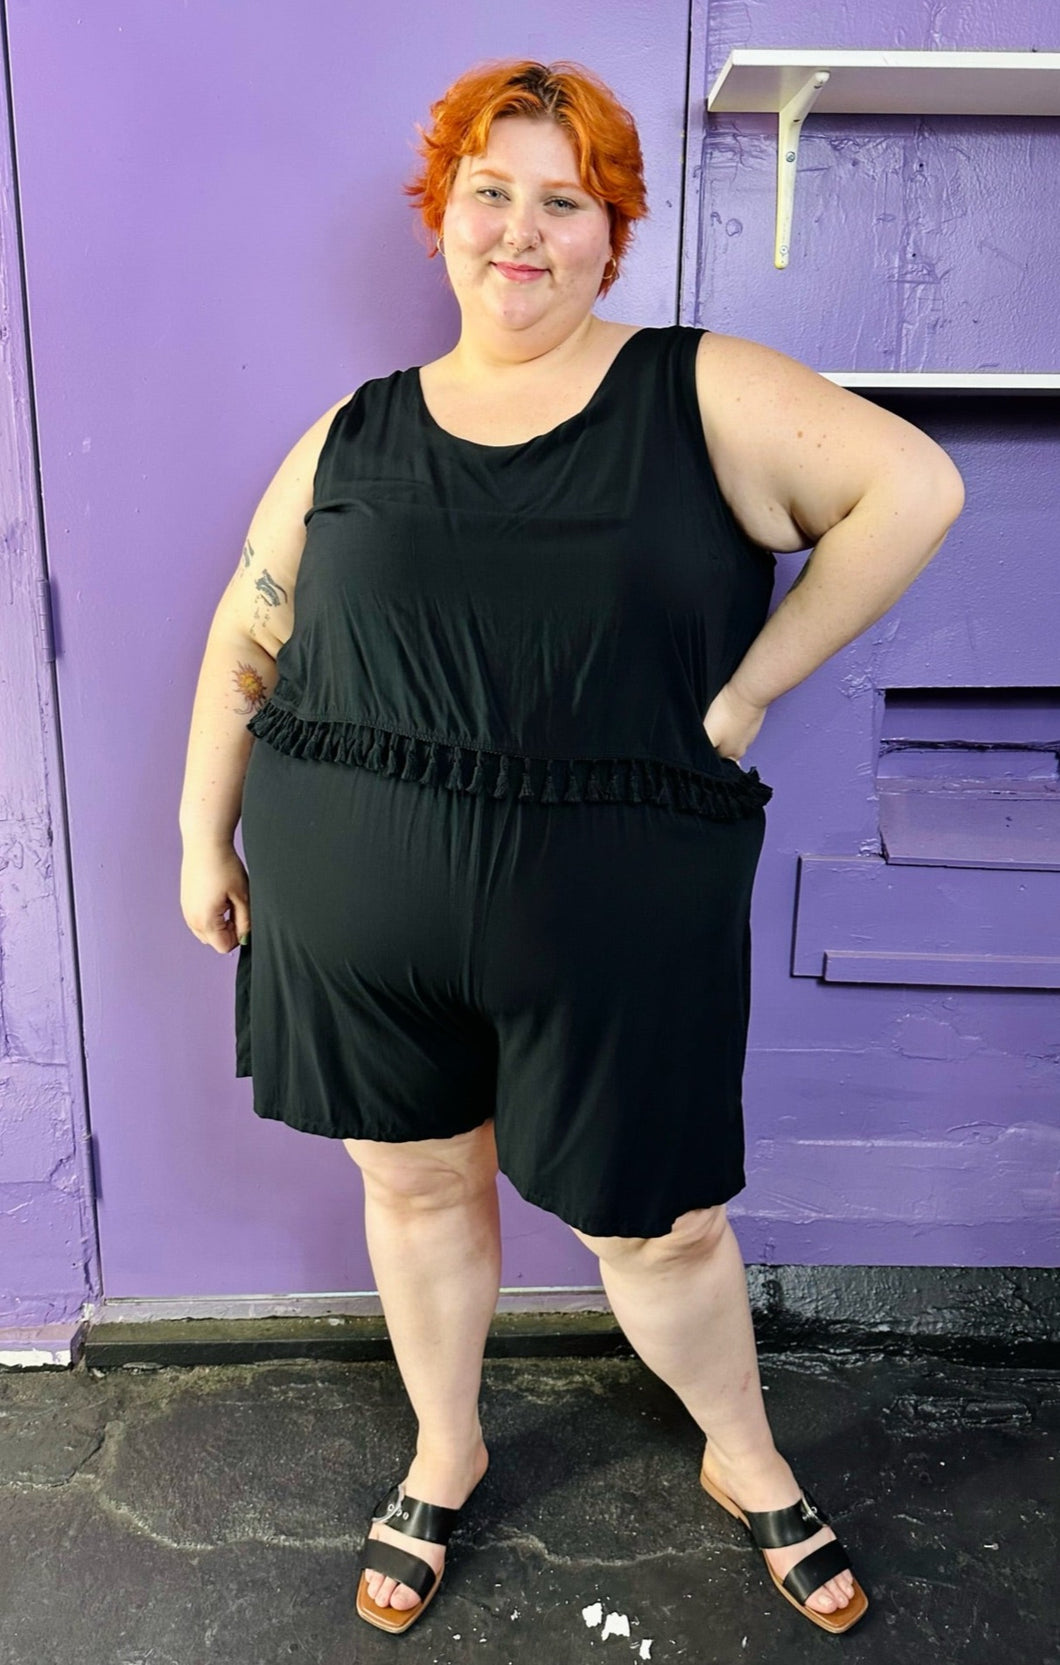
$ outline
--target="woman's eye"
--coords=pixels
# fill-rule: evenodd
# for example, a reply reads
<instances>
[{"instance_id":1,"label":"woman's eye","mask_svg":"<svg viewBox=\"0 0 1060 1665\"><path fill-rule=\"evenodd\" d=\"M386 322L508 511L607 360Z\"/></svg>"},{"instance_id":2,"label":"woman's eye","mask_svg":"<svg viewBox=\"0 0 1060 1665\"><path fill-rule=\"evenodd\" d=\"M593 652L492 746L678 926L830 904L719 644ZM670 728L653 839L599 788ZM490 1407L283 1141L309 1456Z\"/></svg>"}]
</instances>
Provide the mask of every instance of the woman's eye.
<instances>
[{"instance_id":1,"label":"woman's eye","mask_svg":"<svg viewBox=\"0 0 1060 1665\"><path fill-rule=\"evenodd\" d=\"M576 209L578 205L567 199L553 198L548 201L557 204L566 209ZM504 196L503 194L497 187L483 187L478 190L477 194L484 195Z\"/></svg>"}]
</instances>

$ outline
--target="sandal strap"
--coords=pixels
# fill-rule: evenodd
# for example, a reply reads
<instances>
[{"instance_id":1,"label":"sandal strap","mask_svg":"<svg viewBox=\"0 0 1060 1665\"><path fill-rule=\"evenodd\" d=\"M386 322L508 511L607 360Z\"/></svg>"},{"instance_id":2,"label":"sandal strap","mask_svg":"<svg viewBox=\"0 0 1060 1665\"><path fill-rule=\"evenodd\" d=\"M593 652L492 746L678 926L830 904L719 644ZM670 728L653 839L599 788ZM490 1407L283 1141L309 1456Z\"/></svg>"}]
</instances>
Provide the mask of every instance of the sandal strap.
<instances>
[{"instance_id":1,"label":"sandal strap","mask_svg":"<svg viewBox=\"0 0 1060 1665\"><path fill-rule=\"evenodd\" d=\"M783 1580L783 1585L800 1603L805 1604L808 1597L823 1584L850 1567L849 1558L837 1538L824 1544L795 1564Z\"/></svg>"},{"instance_id":2,"label":"sandal strap","mask_svg":"<svg viewBox=\"0 0 1060 1665\"><path fill-rule=\"evenodd\" d=\"M393 1530L435 1543L447 1544L459 1518L460 1509L436 1505L409 1496L404 1492L404 1482L397 1482L386 1496L375 1505L372 1522L381 1522Z\"/></svg>"},{"instance_id":3,"label":"sandal strap","mask_svg":"<svg viewBox=\"0 0 1060 1665\"><path fill-rule=\"evenodd\" d=\"M372 1570L380 1572L413 1589L420 1598L424 1599L438 1576L434 1568L421 1558L394 1545L379 1539L369 1539L365 1544L360 1563L360 1571Z\"/></svg>"},{"instance_id":4,"label":"sandal strap","mask_svg":"<svg viewBox=\"0 0 1060 1665\"><path fill-rule=\"evenodd\" d=\"M804 1489L799 1502L779 1509L764 1511L744 1511L752 1538L759 1549L793 1546L813 1536L826 1524L830 1524L827 1516Z\"/></svg>"}]
</instances>

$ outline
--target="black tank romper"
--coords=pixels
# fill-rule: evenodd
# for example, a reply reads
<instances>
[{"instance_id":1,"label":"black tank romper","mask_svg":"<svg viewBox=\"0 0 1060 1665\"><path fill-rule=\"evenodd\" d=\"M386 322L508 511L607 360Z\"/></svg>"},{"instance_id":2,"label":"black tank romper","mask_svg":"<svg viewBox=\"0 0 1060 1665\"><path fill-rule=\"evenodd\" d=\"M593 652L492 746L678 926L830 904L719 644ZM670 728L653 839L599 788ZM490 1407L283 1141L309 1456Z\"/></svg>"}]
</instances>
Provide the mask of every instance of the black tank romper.
<instances>
[{"instance_id":1,"label":"black tank romper","mask_svg":"<svg viewBox=\"0 0 1060 1665\"><path fill-rule=\"evenodd\" d=\"M274 694L247 725L254 735L241 806L253 930L236 967L236 1074L252 1077L255 1113L325 1137L402 1141L453 1137L494 1117L500 1168L526 1199L591 1235L662 1236L682 1213L728 1200L745 1186L741 1090L750 1002L750 901L772 788L711 745L702 718L767 618L776 559L743 534L719 491L704 440L695 390L696 327L642 328L626 340L583 411L519 445L488 446L449 435L427 411L416 367L365 382L336 414L319 457L289 641L279 650Z\"/></svg>"}]
</instances>

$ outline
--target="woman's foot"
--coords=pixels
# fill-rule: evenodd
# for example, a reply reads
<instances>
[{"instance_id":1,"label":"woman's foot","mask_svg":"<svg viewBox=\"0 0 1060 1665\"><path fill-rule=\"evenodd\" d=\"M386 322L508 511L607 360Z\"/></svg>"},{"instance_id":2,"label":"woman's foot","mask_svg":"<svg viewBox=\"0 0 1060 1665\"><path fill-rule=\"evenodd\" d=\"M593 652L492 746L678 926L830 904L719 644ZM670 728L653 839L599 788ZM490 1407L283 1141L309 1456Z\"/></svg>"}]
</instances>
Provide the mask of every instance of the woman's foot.
<instances>
[{"instance_id":1,"label":"woman's foot","mask_svg":"<svg viewBox=\"0 0 1060 1665\"><path fill-rule=\"evenodd\" d=\"M708 1441L702 1467L708 1478L745 1511L774 1510L798 1502L802 1490L786 1460L776 1450L764 1462L728 1464ZM782 1580L794 1565L805 1556L834 1539L836 1535L830 1526L824 1526L815 1534L796 1545L760 1550L777 1576ZM854 1595L853 1573L848 1568L820 1586L808 1597L805 1605L822 1614L840 1613Z\"/></svg>"},{"instance_id":2,"label":"woman's foot","mask_svg":"<svg viewBox=\"0 0 1060 1665\"><path fill-rule=\"evenodd\" d=\"M481 1441L464 1459L440 1459L416 1453L405 1480L405 1490L408 1495L439 1506L461 1508L486 1472L490 1456ZM380 1539L427 1561L437 1574L442 1570L446 1554L446 1546L398 1532L380 1523L371 1526L367 1537ZM413 1589L369 1568L366 1575L368 1593L377 1605L403 1610L416 1606L422 1598Z\"/></svg>"}]
</instances>

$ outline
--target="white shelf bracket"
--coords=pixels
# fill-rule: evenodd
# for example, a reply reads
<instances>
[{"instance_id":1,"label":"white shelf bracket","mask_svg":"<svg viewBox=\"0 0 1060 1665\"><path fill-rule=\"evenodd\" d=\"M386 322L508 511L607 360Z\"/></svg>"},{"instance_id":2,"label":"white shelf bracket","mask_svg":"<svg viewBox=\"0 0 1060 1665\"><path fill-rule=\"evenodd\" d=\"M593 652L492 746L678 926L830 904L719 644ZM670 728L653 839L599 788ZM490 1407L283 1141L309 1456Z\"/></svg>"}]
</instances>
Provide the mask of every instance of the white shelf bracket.
<instances>
[{"instance_id":1,"label":"white shelf bracket","mask_svg":"<svg viewBox=\"0 0 1060 1665\"><path fill-rule=\"evenodd\" d=\"M785 269L788 263L799 143L802 123L829 79L829 71L820 70L813 73L796 93L779 109L778 116L777 190L774 264L777 269Z\"/></svg>"}]
</instances>

